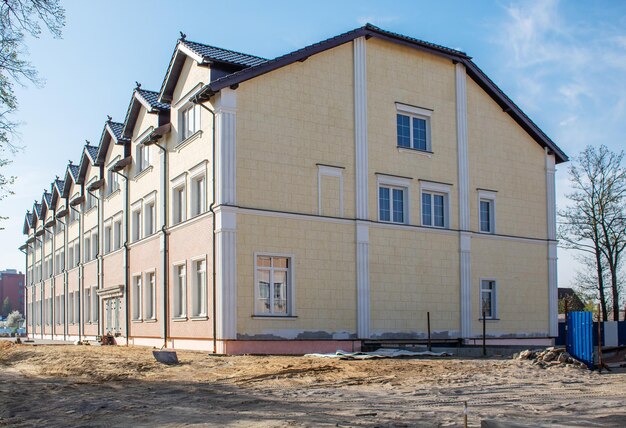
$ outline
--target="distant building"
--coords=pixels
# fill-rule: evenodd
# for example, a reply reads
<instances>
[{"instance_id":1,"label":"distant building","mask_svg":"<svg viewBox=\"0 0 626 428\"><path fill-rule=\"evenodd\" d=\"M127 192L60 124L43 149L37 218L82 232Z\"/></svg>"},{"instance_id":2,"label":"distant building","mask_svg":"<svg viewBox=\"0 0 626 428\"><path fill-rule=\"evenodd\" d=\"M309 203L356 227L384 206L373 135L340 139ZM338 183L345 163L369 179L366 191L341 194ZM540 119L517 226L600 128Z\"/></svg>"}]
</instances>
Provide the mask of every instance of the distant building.
<instances>
[{"instance_id":1,"label":"distant building","mask_svg":"<svg viewBox=\"0 0 626 428\"><path fill-rule=\"evenodd\" d=\"M0 316L6 317L11 311L18 310L22 313L24 313L24 288L25 281L24 274L14 269L8 269L0 272ZM4 304L6 300L9 304Z\"/></svg>"}]
</instances>

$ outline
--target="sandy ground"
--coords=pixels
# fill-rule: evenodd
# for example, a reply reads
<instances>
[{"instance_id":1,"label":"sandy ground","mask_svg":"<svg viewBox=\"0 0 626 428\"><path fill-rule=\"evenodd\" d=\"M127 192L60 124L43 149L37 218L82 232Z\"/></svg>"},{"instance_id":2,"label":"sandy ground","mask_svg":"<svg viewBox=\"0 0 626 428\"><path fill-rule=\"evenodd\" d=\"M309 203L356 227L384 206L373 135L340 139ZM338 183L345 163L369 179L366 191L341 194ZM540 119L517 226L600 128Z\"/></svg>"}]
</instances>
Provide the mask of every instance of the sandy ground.
<instances>
[{"instance_id":1,"label":"sandy ground","mask_svg":"<svg viewBox=\"0 0 626 428\"><path fill-rule=\"evenodd\" d=\"M199 352L178 352L181 365L165 366L155 362L149 348L58 345L36 346L14 344L0 341L0 426L318 426L463 426L463 401L468 401L470 426L480 426L482 419L498 419L535 426L626 426L626 373L598 374L575 368L559 367L540 369L529 362L507 359L459 359L455 358L351 361L298 357L261 357L257 356L215 357Z\"/></svg>"}]
</instances>

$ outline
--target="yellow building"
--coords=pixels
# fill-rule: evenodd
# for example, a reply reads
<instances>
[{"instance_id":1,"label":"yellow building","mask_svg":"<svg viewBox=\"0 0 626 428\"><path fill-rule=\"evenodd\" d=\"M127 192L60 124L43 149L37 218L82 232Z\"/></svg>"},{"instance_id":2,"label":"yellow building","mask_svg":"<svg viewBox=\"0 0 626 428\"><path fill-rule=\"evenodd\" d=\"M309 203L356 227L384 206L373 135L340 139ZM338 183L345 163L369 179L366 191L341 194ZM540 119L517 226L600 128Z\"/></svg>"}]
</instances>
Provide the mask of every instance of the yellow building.
<instances>
[{"instance_id":1,"label":"yellow building","mask_svg":"<svg viewBox=\"0 0 626 428\"><path fill-rule=\"evenodd\" d=\"M482 334L483 316L490 344L550 344L557 333L555 197L554 166L568 158L464 53L386 31L368 25L271 60L179 39L159 93L135 87L123 124L107 119L98 146L85 146L79 165L69 165L64 180L56 179L25 220L29 336L80 341L110 334L119 343L201 349L222 353L292 353L360 349L363 342L420 341L426 338L428 315L433 338L471 343Z\"/></svg>"}]
</instances>

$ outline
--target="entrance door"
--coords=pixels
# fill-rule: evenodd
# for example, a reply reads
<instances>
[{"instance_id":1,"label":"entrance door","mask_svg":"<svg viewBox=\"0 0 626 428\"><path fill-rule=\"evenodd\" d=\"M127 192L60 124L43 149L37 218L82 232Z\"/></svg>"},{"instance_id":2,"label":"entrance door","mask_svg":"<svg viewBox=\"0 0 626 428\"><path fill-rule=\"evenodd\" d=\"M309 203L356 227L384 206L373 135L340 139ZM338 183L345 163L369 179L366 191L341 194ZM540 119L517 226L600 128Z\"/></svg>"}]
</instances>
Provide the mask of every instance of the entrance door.
<instances>
[{"instance_id":1,"label":"entrance door","mask_svg":"<svg viewBox=\"0 0 626 428\"><path fill-rule=\"evenodd\" d=\"M105 325L105 334L109 335L113 335L113 329L112 320L113 318L112 314L113 310L113 301L112 297L104 300L106 318Z\"/></svg>"},{"instance_id":2,"label":"entrance door","mask_svg":"<svg viewBox=\"0 0 626 428\"><path fill-rule=\"evenodd\" d=\"M104 300L106 318L105 327L105 333L108 335L117 335L121 334L120 316L121 308L121 297L115 297L113 298L109 298Z\"/></svg>"}]
</instances>

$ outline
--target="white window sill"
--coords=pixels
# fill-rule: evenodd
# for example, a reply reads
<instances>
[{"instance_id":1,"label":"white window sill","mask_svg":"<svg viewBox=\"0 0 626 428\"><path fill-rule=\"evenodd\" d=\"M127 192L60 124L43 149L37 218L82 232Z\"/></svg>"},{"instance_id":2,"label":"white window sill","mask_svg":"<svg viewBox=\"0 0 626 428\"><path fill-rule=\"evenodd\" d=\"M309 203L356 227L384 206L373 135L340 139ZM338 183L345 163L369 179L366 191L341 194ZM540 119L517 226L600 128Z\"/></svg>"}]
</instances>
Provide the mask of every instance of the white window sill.
<instances>
[{"instance_id":1,"label":"white window sill","mask_svg":"<svg viewBox=\"0 0 626 428\"><path fill-rule=\"evenodd\" d=\"M176 317L172 318L172 321L175 322L184 322L188 321L188 318L185 316L181 317Z\"/></svg>"},{"instance_id":2,"label":"white window sill","mask_svg":"<svg viewBox=\"0 0 626 428\"><path fill-rule=\"evenodd\" d=\"M143 320L141 319L133 319L132 322L135 323L143 323Z\"/></svg>"},{"instance_id":3,"label":"white window sill","mask_svg":"<svg viewBox=\"0 0 626 428\"><path fill-rule=\"evenodd\" d=\"M434 153L432 151L417 149L399 146L397 146L397 148L398 152L403 153L412 153L424 156L431 159Z\"/></svg>"},{"instance_id":4,"label":"white window sill","mask_svg":"<svg viewBox=\"0 0 626 428\"><path fill-rule=\"evenodd\" d=\"M191 316L189 319L192 321L202 321L210 319L205 315L199 315L197 316Z\"/></svg>"},{"instance_id":5,"label":"white window sill","mask_svg":"<svg viewBox=\"0 0 626 428\"><path fill-rule=\"evenodd\" d=\"M151 165L149 165L149 166L135 174L134 178L132 178L136 181L148 174L148 172L152 171L154 167Z\"/></svg>"},{"instance_id":6,"label":"white window sill","mask_svg":"<svg viewBox=\"0 0 626 428\"><path fill-rule=\"evenodd\" d=\"M106 195L105 199L108 200L121 193L121 191L119 188L114 191Z\"/></svg>"},{"instance_id":7,"label":"white window sill","mask_svg":"<svg viewBox=\"0 0 626 428\"><path fill-rule=\"evenodd\" d=\"M255 319L286 320L294 320L298 318L297 316L285 315L252 315L252 318Z\"/></svg>"},{"instance_id":8,"label":"white window sill","mask_svg":"<svg viewBox=\"0 0 626 428\"><path fill-rule=\"evenodd\" d=\"M198 130L190 136L183 140L177 145L176 144L175 149L178 152L189 144L202 136L202 130Z\"/></svg>"},{"instance_id":9,"label":"white window sill","mask_svg":"<svg viewBox=\"0 0 626 428\"><path fill-rule=\"evenodd\" d=\"M157 319L155 318L152 318L148 319L144 319L143 322L146 323L153 323L157 322Z\"/></svg>"},{"instance_id":10,"label":"white window sill","mask_svg":"<svg viewBox=\"0 0 626 428\"><path fill-rule=\"evenodd\" d=\"M490 322L496 322L501 320L498 318L487 318L485 321L489 323ZM481 318L477 319L481 322L483 322L483 318Z\"/></svg>"}]
</instances>

